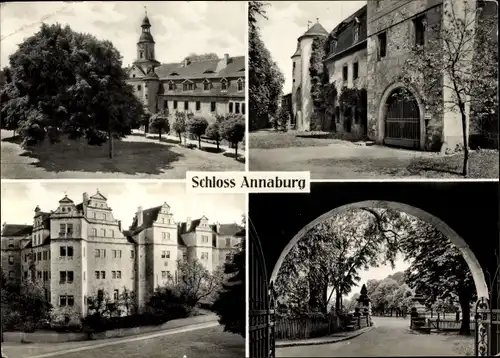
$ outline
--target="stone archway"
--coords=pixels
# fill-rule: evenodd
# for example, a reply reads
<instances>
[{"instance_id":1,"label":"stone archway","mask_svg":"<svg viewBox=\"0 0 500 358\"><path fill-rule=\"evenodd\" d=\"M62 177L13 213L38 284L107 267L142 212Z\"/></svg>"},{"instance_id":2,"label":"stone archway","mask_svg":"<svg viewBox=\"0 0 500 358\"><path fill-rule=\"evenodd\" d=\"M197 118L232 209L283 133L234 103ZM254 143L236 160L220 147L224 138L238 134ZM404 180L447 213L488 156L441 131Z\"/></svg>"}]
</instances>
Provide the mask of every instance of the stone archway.
<instances>
[{"instance_id":1,"label":"stone archway","mask_svg":"<svg viewBox=\"0 0 500 358\"><path fill-rule=\"evenodd\" d=\"M425 149L425 106L416 89L401 82L397 82L387 87L383 93L379 103L377 127L378 129L378 141L381 143L394 144L406 147L414 147L423 150ZM416 126L405 124L403 117L400 123L393 123L392 129L396 127L395 133L388 133L386 119L390 110L395 110L394 116L404 116L403 111L410 112L407 108L398 109L390 106L398 106L391 100L391 96L401 90L406 90L412 98L408 98L399 105L409 107L415 107L418 124ZM402 135L402 131L396 128L400 125L404 128L412 128L410 129L402 129L406 132L412 131L412 135ZM400 137L401 141L394 140L393 136ZM388 139L388 135L391 135L392 141ZM411 115L413 118L415 115Z\"/></svg>"},{"instance_id":2,"label":"stone archway","mask_svg":"<svg viewBox=\"0 0 500 358\"><path fill-rule=\"evenodd\" d=\"M439 218L427 212L410 205L391 201L380 201L368 200L344 205L331 210L318 217L302 228L290 241L284 248L275 265L270 278L270 282L274 284L282 264L289 252L308 231L323 221L331 217L353 209L370 208L390 209L400 211L416 217L432 225L437 229L457 247L463 256L468 266L471 271L476 288L478 298L488 298L489 295L485 277L482 268L474 254L465 241L455 231Z\"/></svg>"}]
</instances>

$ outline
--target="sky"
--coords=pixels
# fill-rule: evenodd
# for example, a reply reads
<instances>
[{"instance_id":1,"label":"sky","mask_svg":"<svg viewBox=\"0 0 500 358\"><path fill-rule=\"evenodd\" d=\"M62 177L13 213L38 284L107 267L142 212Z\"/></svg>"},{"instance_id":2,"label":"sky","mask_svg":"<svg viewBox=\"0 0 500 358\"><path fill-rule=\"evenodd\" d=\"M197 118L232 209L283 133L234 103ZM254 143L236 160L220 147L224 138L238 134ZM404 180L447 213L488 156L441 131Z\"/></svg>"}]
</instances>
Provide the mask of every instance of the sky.
<instances>
[{"instance_id":1,"label":"sky","mask_svg":"<svg viewBox=\"0 0 500 358\"><path fill-rule=\"evenodd\" d=\"M308 20L315 24L319 17L319 23L330 33L336 25L366 4L366 1L296 1L292 2L284 1L271 1L269 6L266 9L268 20L259 17L258 25L260 29L262 39L277 64L285 76L285 82L283 90L284 95L290 93L292 88L292 64L291 57L296 50L298 37L307 31Z\"/></svg>"},{"instance_id":2,"label":"sky","mask_svg":"<svg viewBox=\"0 0 500 358\"><path fill-rule=\"evenodd\" d=\"M1 33L1 67L8 65L8 56L16 51L19 43L38 31L42 22L49 24L69 24L73 30L91 34L100 39L110 40L122 55L124 67L131 64L136 58L136 46L141 30L140 26L145 14L145 5L152 26L151 31L156 43L156 59L162 63L182 61L186 56L194 52L198 54L215 52L221 58L226 52L231 56L242 56L246 54L247 14L245 2L203 1L188 2L165 1L155 2L124 2L109 1L105 2L22 2L2 3L0 13Z\"/></svg>"},{"instance_id":3,"label":"sky","mask_svg":"<svg viewBox=\"0 0 500 358\"><path fill-rule=\"evenodd\" d=\"M2 182L1 207L1 222L12 224L26 224L31 225L33 221L34 209L38 205L42 211L48 212L57 209L59 200L63 198L65 194L77 204L82 203L82 196L85 191L91 196L98 191L108 199L108 205L112 208L115 219L122 221L122 228L127 229L130 225L139 205L144 209L162 205L165 201L169 205L175 221L186 221L187 218L196 219L204 215L208 218L211 223L241 223L243 215L246 211L246 199L244 194L195 194L186 193L184 182L164 183L118 182L67 182L63 181L42 183L37 181L29 182Z\"/></svg>"}]
</instances>

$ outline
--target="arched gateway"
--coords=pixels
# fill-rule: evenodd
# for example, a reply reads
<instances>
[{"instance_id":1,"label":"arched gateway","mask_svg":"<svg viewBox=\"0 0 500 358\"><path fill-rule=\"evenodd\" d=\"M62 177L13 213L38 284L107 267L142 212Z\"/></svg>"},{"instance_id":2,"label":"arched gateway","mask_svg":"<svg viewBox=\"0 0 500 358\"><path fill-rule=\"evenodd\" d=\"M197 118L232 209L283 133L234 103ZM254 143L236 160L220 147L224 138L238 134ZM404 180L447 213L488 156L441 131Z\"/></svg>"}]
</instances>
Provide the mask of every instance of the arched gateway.
<instances>
[{"instance_id":1,"label":"arched gateway","mask_svg":"<svg viewBox=\"0 0 500 358\"><path fill-rule=\"evenodd\" d=\"M274 315L273 298L271 286L286 255L293 246L309 229L325 219L351 209L367 207L386 208L402 211L419 218L435 226L461 251L473 275L478 297L475 337L475 353L479 356L499 354L498 311L500 307L499 290L500 282L493 280L493 275L500 262L498 256L500 245L498 234L498 183L424 183L323 183L312 185L311 195L297 194L279 194L270 199L268 195L250 195L250 245L259 249L250 251L250 357L262 357L265 351L270 356L274 356ZM254 305L256 301L265 302L259 309ZM473 214L466 207L473 207L479 211ZM261 266L260 273L254 274L254 267ZM471 223L477 226L477 232L470 227ZM273 218L268 217L270 212L274 213Z\"/></svg>"}]
</instances>

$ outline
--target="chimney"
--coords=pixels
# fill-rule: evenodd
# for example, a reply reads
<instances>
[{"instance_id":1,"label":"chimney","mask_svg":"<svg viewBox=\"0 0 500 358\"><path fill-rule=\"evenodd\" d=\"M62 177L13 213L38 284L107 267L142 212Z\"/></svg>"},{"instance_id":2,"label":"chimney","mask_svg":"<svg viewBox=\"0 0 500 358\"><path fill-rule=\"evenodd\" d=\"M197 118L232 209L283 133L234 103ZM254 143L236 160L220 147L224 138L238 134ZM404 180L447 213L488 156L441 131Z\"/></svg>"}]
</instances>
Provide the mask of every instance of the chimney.
<instances>
[{"instance_id":1,"label":"chimney","mask_svg":"<svg viewBox=\"0 0 500 358\"><path fill-rule=\"evenodd\" d=\"M186 230L190 230L189 229L191 225L191 219L189 216L186 220Z\"/></svg>"},{"instance_id":2,"label":"chimney","mask_svg":"<svg viewBox=\"0 0 500 358\"><path fill-rule=\"evenodd\" d=\"M83 194L83 203L86 204L88 202L89 198L88 194L89 193L85 192Z\"/></svg>"},{"instance_id":3,"label":"chimney","mask_svg":"<svg viewBox=\"0 0 500 358\"><path fill-rule=\"evenodd\" d=\"M189 58L185 58L183 62L183 67L187 67L190 63L190 62Z\"/></svg>"},{"instance_id":4,"label":"chimney","mask_svg":"<svg viewBox=\"0 0 500 358\"><path fill-rule=\"evenodd\" d=\"M220 231L220 224L218 221L216 224L216 230L218 234Z\"/></svg>"},{"instance_id":5,"label":"chimney","mask_svg":"<svg viewBox=\"0 0 500 358\"><path fill-rule=\"evenodd\" d=\"M137 225L139 226L143 224L143 219L142 210L143 212L142 206L139 206L137 209L137 214L136 212L137 220Z\"/></svg>"},{"instance_id":6,"label":"chimney","mask_svg":"<svg viewBox=\"0 0 500 358\"><path fill-rule=\"evenodd\" d=\"M224 65L227 66L229 62L229 54L225 53L227 54L224 54Z\"/></svg>"},{"instance_id":7,"label":"chimney","mask_svg":"<svg viewBox=\"0 0 500 358\"><path fill-rule=\"evenodd\" d=\"M118 226L120 233L122 230L121 220L118 220Z\"/></svg>"}]
</instances>

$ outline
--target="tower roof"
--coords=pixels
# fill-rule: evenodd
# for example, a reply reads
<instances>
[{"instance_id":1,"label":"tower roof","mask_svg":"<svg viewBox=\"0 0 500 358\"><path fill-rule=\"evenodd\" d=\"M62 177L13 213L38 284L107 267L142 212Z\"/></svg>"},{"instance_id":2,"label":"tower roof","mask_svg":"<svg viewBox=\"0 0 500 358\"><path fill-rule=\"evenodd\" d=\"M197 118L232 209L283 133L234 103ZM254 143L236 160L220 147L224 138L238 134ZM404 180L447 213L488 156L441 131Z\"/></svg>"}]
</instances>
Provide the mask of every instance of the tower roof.
<instances>
[{"instance_id":1,"label":"tower roof","mask_svg":"<svg viewBox=\"0 0 500 358\"><path fill-rule=\"evenodd\" d=\"M299 42L302 38L307 37L326 36L328 36L328 33L324 28L319 22L316 23L310 28L300 37L299 38Z\"/></svg>"},{"instance_id":2,"label":"tower roof","mask_svg":"<svg viewBox=\"0 0 500 358\"><path fill-rule=\"evenodd\" d=\"M143 19L141 26L142 27L150 27L151 25L148 17L147 15L147 13Z\"/></svg>"},{"instance_id":3,"label":"tower roof","mask_svg":"<svg viewBox=\"0 0 500 358\"><path fill-rule=\"evenodd\" d=\"M291 56L292 58L298 56L302 55L301 54L300 49L300 43L301 42L297 41L297 47L295 53Z\"/></svg>"}]
</instances>

